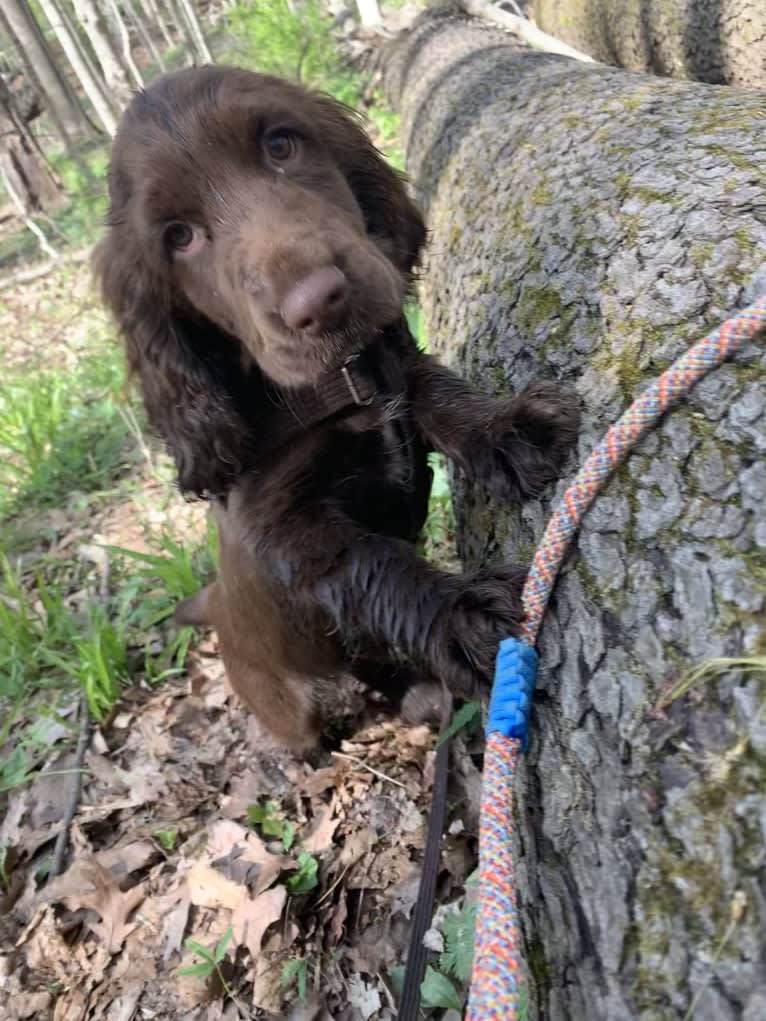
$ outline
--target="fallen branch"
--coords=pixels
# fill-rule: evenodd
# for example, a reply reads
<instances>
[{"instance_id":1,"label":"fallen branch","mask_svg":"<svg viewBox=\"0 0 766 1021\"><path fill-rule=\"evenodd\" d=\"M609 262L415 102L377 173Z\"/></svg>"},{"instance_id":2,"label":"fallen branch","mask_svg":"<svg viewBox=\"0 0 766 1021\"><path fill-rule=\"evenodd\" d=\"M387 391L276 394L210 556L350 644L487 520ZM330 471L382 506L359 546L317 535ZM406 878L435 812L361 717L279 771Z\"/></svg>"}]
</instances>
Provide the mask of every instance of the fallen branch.
<instances>
[{"instance_id":1,"label":"fallen branch","mask_svg":"<svg viewBox=\"0 0 766 1021\"><path fill-rule=\"evenodd\" d=\"M569 57L587 63L596 64L593 58L543 31L527 18L509 12L485 0L458 0L460 6L466 13L483 20L496 24L514 35L532 48Z\"/></svg>"},{"instance_id":2,"label":"fallen branch","mask_svg":"<svg viewBox=\"0 0 766 1021\"><path fill-rule=\"evenodd\" d=\"M48 882L61 873L68 846L70 827L79 803L82 786L82 771L83 763L90 737L90 715L87 698L84 692L80 700L79 722L79 734L75 757L73 778L69 797L62 821L62 826L57 837L50 869L48 875Z\"/></svg>"}]
</instances>

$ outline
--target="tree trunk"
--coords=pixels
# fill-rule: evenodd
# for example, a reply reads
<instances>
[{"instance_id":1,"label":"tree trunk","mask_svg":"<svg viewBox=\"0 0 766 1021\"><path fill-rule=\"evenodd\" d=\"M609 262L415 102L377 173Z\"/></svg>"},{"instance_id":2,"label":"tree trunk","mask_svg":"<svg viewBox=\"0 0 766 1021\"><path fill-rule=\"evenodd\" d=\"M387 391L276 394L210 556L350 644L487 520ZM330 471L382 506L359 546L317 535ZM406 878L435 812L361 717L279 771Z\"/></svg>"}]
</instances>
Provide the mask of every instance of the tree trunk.
<instances>
[{"instance_id":1,"label":"tree trunk","mask_svg":"<svg viewBox=\"0 0 766 1021\"><path fill-rule=\"evenodd\" d=\"M128 73L128 63L124 58L125 44L123 39L122 54L113 40L94 0L73 0L73 5L76 15L90 42L103 75L109 94L121 109L130 101L131 83ZM140 87L142 83L141 76L133 63L128 40L127 51L131 67L135 70L135 74L131 73L134 83ZM120 35L127 34L120 20L117 31Z\"/></svg>"},{"instance_id":2,"label":"tree trunk","mask_svg":"<svg viewBox=\"0 0 766 1021\"><path fill-rule=\"evenodd\" d=\"M590 511L554 593L540 642L541 662L531 744L519 790L520 894L532 999L529 1016L554 1021L755 1021L766 1017L766 897L764 840L766 831L766 344L762 340L712 374L642 442ZM443 9L430 9L397 45L388 64L388 91L401 112L408 170L433 233L420 291L430 345L469 378L495 391L517 390L536 378L553 377L577 388L584 407L578 463L631 401L677 354L766 286L766 170L762 95L643 76L529 50L502 33ZM549 498L507 511L458 477L454 489L461 556L470 566L496 558L528 563L550 510ZM760 657L760 673L717 667L677 698L671 688L711 657Z\"/></svg>"},{"instance_id":3,"label":"tree trunk","mask_svg":"<svg viewBox=\"0 0 766 1021\"><path fill-rule=\"evenodd\" d=\"M54 119L69 137L88 132L88 123L64 73L58 67L51 51L28 5L26 0L5 0L2 14L12 35L41 88Z\"/></svg>"},{"instance_id":4,"label":"tree trunk","mask_svg":"<svg viewBox=\"0 0 766 1021\"><path fill-rule=\"evenodd\" d=\"M356 0L361 23L364 27L373 27L379 25L382 19L378 0Z\"/></svg>"},{"instance_id":5,"label":"tree trunk","mask_svg":"<svg viewBox=\"0 0 766 1021\"><path fill-rule=\"evenodd\" d=\"M47 162L34 137L18 115L9 89L0 78L0 163L14 199L20 203L24 211L30 213L47 213L61 204L65 196L61 183Z\"/></svg>"},{"instance_id":6,"label":"tree trunk","mask_svg":"<svg viewBox=\"0 0 766 1021\"><path fill-rule=\"evenodd\" d=\"M155 28L160 32L167 48L172 48L175 44L169 31L166 22L164 14L160 9L157 0L142 0L141 6L150 29Z\"/></svg>"},{"instance_id":7,"label":"tree trunk","mask_svg":"<svg viewBox=\"0 0 766 1021\"><path fill-rule=\"evenodd\" d=\"M146 49L149 55L161 72L166 72L166 67L163 58L152 39L147 26L144 22L138 8L128 0L123 0L124 5L143 45Z\"/></svg>"},{"instance_id":8,"label":"tree trunk","mask_svg":"<svg viewBox=\"0 0 766 1021\"><path fill-rule=\"evenodd\" d=\"M196 60L203 64L214 62L190 0L173 0L179 14L179 26L184 28L192 44Z\"/></svg>"},{"instance_id":9,"label":"tree trunk","mask_svg":"<svg viewBox=\"0 0 766 1021\"><path fill-rule=\"evenodd\" d=\"M116 131L116 119L110 101L87 58L83 52L74 33L59 9L55 0L39 0L40 6L81 84L86 95L92 104L96 114L108 134L112 137Z\"/></svg>"},{"instance_id":10,"label":"tree trunk","mask_svg":"<svg viewBox=\"0 0 766 1021\"><path fill-rule=\"evenodd\" d=\"M534 0L534 16L541 28L590 54L599 60L633 70L648 70L663 75L758 88L766 87L766 3L762 0L655 0L651 3L627 0Z\"/></svg>"}]
</instances>

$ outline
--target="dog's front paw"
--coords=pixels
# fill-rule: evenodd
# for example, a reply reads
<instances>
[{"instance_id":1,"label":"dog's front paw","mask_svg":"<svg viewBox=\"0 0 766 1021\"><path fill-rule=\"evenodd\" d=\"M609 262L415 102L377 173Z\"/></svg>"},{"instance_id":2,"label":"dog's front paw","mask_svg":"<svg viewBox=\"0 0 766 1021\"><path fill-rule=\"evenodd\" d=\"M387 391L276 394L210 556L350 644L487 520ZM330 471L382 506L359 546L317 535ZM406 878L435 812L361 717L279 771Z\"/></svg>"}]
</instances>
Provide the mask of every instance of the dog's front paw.
<instances>
[{"instance_id":1,"label":"dog's front paw","mask_svg":"<svg viewBox=\"0 0 766 1021\"><path fill-rule=\"evenodd\" d=\"M492 496L501 501L524 499L538 494L547 483L558 477L567 454L576 441L580 417L577 396L571 391L549 382L540 382L529 387L513 399L501 402L484 441L485 449L483 481Z\"/></svg>"},{"instance_id":2,"label":"dog's front paw","mask_svg":"<svg viewBox=\"0 0 766 1021\"><path fill-rule=\"evenodd\" d=\"M432 636L431 666L434 674L444 680L455 694L469 696L492 684L499 643L505 638L519 634L519 625L523 618L521 595L526 571L518 567L508 566L483 570L464 577L458 594L440 614Z\"/></svg>"}]
</instances>

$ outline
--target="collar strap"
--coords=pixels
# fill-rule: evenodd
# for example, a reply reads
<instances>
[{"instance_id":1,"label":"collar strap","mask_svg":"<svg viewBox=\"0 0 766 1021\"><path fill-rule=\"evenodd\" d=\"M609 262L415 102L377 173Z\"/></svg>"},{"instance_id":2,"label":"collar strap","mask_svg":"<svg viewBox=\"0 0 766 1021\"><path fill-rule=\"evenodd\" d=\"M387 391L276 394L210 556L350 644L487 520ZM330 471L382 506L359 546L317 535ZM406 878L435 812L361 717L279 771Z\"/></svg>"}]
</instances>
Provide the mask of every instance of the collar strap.
<instances>
[{"instance_id":1,"label":"collar strap","mask_svg":"<svg viewBox=\"0 0 766 1021\"><path fill-rule=\"evenodd\" d=\"M305 434L314 427L353 408L362 408L371 406L378 395L378 386L365 352L360 352L351 356L337 369L325 375L315 387L277 391L278 403L269 415L267 427L268 438L264 436L259 444L261 455L268 455Z\"/></svg>"}]
</instances>

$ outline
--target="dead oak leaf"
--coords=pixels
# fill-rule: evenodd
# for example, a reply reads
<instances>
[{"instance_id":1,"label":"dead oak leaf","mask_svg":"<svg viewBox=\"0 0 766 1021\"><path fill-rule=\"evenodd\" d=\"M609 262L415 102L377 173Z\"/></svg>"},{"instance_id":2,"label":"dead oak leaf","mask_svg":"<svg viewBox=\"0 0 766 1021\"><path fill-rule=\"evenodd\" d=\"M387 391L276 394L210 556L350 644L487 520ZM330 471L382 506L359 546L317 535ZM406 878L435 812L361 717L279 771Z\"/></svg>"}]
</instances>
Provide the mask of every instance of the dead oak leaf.
<instances>
[{"instance_id":1,"label":"dead oak leaf","mask_svg":"<svg viewBox=\"0 0 766 1021\"><path fill-rule=\"evenodd\" d=\"M312 854L318 854L327 849L332 845L333 836L340 822L339 818L333 818L335 805L334 803L323 809L319 818L311 833L306 838L302 844L304 850Z\"/></svg>"},{"instance_id":2,"label":"dead oak leaf","mask_svg":"<svg viewBox=\"0 0 766 1021\"><path fill-rule=\"evenodd\" d=\"M234 910L231 921L235 941L240 945L245 945L254 961L260 954L263 936L269 926L280 918L287 896L287 892L285 886L278 886L253 898L243 897Z\"/></svg>"},{"instance_id":3,"label":"dead oak leaf","mask_svg":"<svg viewBox=\"0 0 766 1021\"><path fill-rule=\"evenodd\" d=\"M100 921L86 921L87 925L103 942L111 954L119 952L127 935L135 929L138 923L128 921L132 912L146 898L145 886L141 884L126 891L121 891L117 878L95 858L89 861L77 862L53 882L50 893L51 898L63 902L71 911L86 907L100 916Z\"/></svg>"},{"instance_id":4,"label":"dead oak leaf","mask_svg":"<svg viewBox=\"0 0 766 1021\"><path fill-rule=\"evenodd\" d=\"M224 907L233 911L247 893L239 883L227 878L210 865L199 862L191 866L187 875L191 903L197 906L212 908Z\"/></svg>"}]
</instances>

